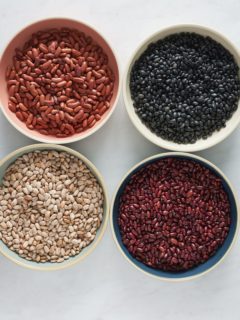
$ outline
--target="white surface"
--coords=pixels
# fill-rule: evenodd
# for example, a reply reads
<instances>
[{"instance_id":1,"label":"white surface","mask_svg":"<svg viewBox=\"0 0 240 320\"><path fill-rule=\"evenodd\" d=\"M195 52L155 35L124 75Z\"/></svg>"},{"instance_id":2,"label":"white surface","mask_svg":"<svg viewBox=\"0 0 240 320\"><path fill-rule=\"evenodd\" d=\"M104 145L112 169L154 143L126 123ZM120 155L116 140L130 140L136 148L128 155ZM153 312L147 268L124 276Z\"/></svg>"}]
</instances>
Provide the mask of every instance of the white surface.
<instances>
[{"instance_id":1,"label":"white surface","mask_svg":"<svg viewBox=\"0 0 240 320\"><path fill-rule=\"evenodd\" d=\"M108 226L107 232L96 250L83 262L69 269L57 272L43 273L24 269L15 265L4 257L0 257L0 320L69 320L73 319L94 320L202 320L240 320L240 245L239 240L223 264L207 275L195 281L183 283L171 283L159 282L135 270L122 256L115 246ZM214 28L225 35L240 48L240 0L201 0L197 1L185 0L159 0L153 1L121 0L100 0L96 1L86 0L56 0L20 1L0 0L0 50L2 50L7 41L22 27L32 21L52 16L66 16L85 21L99 29L116 49L123 71L129 57L140 42L150 34L165 26L180 23L198 23ZM111 196L123 174L133 165L146 157L163 151L142 137L130 123L121 99L116 111L108 123L99 132L83 141L69 145L84 154L97 166L104 176ZM240 192L240 129L238 128L227 140L209 150L198 153L211 161L221 168ZM11 127L0 113L0 158L16 148L35 142L26 138Z\"/></svg>"}]
</instances>

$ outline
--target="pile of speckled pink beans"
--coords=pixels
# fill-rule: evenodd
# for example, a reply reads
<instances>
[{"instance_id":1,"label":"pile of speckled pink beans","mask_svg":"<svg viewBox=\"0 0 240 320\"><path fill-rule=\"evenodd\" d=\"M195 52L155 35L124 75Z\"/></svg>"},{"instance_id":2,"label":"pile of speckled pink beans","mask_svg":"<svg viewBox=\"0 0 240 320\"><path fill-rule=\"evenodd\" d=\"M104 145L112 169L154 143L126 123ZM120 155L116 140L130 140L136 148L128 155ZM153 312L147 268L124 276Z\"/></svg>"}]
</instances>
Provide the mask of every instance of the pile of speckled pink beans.
<instances>
[{"instance_id":1,"label":"pile of speckled pink beans","mask_svg":"<svg viewBox=\"0 0 240 320\"><path fill-rule=\"evenodd\" d=\"M44 143L26 146L7 155L0 163L0 252L16 263L29 268L43 270L54 270L67 267L83 259L94 249L104 233L108 219L109 209L108 195L103 178L95 166L83 155L62 145L83 139L99 130L110 117L116 107L120 91L121 79L117 59L108 43L97 31L83 23L68 19L49 19L34 23L21 31L10 41L2 55L0 66L1 89L0 94L2 111L11 124L24 135ZM174 81L181 90L177 89L167 97L166 93L173 89L167 86L164 90L158 84L165 79L161 72L166 72L166 79L169 75L166 67L167 63L152 54L148 58L148 51L157 46L161 49L161 39L164 43L174 34L200 35L202 40L208 36L226 51L226 61L233 60L236 68L225 62L227 72L236 73L235 80L229 81L229 86L233 83L235 97L238 93L239 69L239 56L237 50L230 42L214 31L203 27L190 25L180 25L165 29L150 37L139 47L131 59L123 80L124 101L130 118L139 131L153 143L175 152L158 154L140 162L125 175L116 191L111 207L111 224L113 235L119 249L131 264L148 274L158 278L172 280L189 279L203 274L215 267L226 256L233 244L238 232L239 212L237 197L228 179L215 165L200 157L186 152L201 150L212 146L221 141L235 129L240 120L239 107L234 107L235 112L227 113L222 127L208 137L187 143L178 143L160 134L162 117L169 121L167 136L171 138L172 132L178 132L176 122L183 131L181 108L176 112L172 112L176 120L170 118L174 101L180 99L183 109L182 96L189 103L187 88L177 75L178 61L173 65ZM200 118L192 119L190 113L185 115L184 123L196 125ZM191 136L191 127L186 127L186 137ZM213 90L214 101L222 106ZM186 63L186 73L194 66ZM203 95L202 100L209 106L210 102ZM199 90L192 84L190 89ZM220 83L221 91L225 89ZM151 78L156 71L155 78Z\"/></svg>"}]
</instances>

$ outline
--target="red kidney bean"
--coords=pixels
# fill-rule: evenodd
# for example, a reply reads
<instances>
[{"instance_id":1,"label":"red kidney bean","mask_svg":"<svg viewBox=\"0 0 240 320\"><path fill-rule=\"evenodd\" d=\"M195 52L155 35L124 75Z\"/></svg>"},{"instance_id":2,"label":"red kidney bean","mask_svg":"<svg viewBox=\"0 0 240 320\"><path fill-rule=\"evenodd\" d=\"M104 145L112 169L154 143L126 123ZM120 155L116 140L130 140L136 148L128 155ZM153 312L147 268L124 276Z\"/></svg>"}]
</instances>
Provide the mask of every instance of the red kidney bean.
<instances>
[{"instance_id":1,"label":"red kidney bean","mask_svg":"<svg viewBox=\"0 0 240 320\"><path fill-rule=\"evenodd\" d=\"M223 243L228 234L230 223L230 206L227 194L223 188L221 179L202 165L193 161L174 158L167 158L159 160L140 169L130 179L121 195L118 221L123 243L127 248L134 258L153 268L174 272L186 270L205 262L212 256Z\"/></svg>"},{"instance_id":2,"label":"red kidney bean","mask_svg":"<svg viewBox=\"0 0 240 320\"><path fill-rule=\"evenodd\" d=\"M9 109L16 114L17 118L25 123L28 128L32 130L36 130L45 135L54 135L60 137L65 137L88 129L92 127L100 120L102 116L109 108L113 93L114 81L114 75L108 64L108 58L102 49L89 37L80 31L64 28L37 32L26 42L21 50L17 49L13 61L12 66L8 66L6 70L6 75L9 98Z\"/></svg>"}]
</instances>

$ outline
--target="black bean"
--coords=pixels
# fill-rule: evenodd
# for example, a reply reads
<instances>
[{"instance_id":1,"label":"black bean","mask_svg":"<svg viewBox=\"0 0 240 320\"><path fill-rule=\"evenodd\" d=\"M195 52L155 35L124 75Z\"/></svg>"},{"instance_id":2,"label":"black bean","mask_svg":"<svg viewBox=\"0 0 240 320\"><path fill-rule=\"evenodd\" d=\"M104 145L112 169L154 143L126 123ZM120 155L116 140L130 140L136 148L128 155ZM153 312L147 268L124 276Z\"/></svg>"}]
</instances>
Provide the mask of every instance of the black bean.
<instances>
[{"instance_id":1,"label":"black bean","mask_svg":"<svg viewBox=\"0 0 240 320\"><path fill-rule=\"evenodd\" d=\"M237 109L240 95L240 88L239 69L231 53L220 44L209 37L204 37L194 33L180 33L171 35L150 45L135 63L131 71L130 82L130 88L135 110L142 121L151 131L165 139L180 143L193 143L198 139L202 138L206 139L215 131L225 127L226 123Z\"/></svg>"}]
</instances>

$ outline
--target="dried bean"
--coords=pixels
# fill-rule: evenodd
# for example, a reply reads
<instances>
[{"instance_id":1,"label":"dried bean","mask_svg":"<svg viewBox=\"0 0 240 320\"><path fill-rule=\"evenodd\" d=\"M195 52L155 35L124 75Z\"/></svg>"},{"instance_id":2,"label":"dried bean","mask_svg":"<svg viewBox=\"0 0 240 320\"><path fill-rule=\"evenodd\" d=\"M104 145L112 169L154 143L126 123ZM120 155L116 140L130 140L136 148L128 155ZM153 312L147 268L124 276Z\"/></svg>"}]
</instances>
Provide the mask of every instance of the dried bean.
<instances>
[{"instance_id":1,"label":"dried bean","mask_svg":"<svg viewBox=\"0 0 240 320\"><path fill-rule=\"evenodd\" d=\"M9 98L9 109L16 114L17 118L25 123L28 128L32 130L36 130L43 134L48 135L67 136L75 134L75 132L83 131L95 125L96 123L106 111L113 93L114 83L114 75L108 64L106 55L101 48L90 38L83 33L75 30L65 28L63 33L62 29L52 29L35 33L25 44L21 50L17 49L14 57L12 66L7 66L6 75ZM31 122L32 118L39 118L40 116L46 124L40 124L36 120ZM98 103L102 103L102 107L98 110L96 119L95 114ZM63 130L61 129L63 124L65 125ZM13 103L18 104L17 108ZM63 101L67 104L62 105Z\"/></svg>"},{"instance_id":2,"label":"dried bean","mask_svg":"<svg viewBox=\"0 0 240 320\"><path fill-rule=\"evenodd\" d=\"M25 259L43 263L48 262L60 262L78 254L93 241L102 222L104 199L102 189L92 172L88 168L80 159L64 152L50 151L37 151L23 155L7 168L0 189L0 238L9 248ZM55 133L60 137L66 137L67 133ZM48 134L48 130L38 129L43 134ZM6 207L11 208L6 215ZM33 121L28 118L28 123Z\"/></svg>"},{"instance_id":3,"label":"dried bean","mask_svg":"<svg viewBox=\"0 0 240 320\"><path fill-rule=\"evenodd\" d=\"M224 190L221 179L202 165L191 160L185 160L174 158L160 159L140 169L131 177L121 196L118 221L123 242L129 251L136 259L153 268L169 271L178 271L187 270L206 261L215 254L218 249L224 242L228 233L230 224L230 206L227 194Z\"/></svg>"},{"instance_id":4,"label":"dried bean","mask_svg":"<svg viewBox=\"0 0 240 320\"><path fill-rule=\"evenodd\" d=\"M180 144L194 143L199 139L205 139L225 127L227 121L231 118L238 107L240 95L240 85L239 68L232 54L222 45L211 38L194 33L184 32L170 35L154 43L151 43L133 65L130 77L130 91L136 113L144 124L154 133L164 139Z\"/></svg>"}]
</instances>

